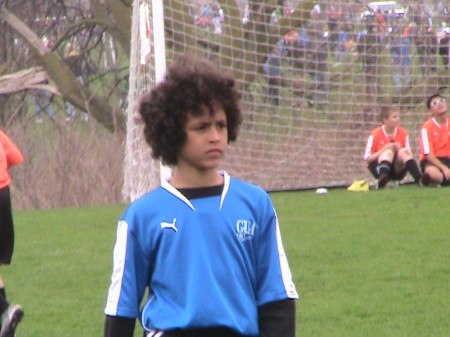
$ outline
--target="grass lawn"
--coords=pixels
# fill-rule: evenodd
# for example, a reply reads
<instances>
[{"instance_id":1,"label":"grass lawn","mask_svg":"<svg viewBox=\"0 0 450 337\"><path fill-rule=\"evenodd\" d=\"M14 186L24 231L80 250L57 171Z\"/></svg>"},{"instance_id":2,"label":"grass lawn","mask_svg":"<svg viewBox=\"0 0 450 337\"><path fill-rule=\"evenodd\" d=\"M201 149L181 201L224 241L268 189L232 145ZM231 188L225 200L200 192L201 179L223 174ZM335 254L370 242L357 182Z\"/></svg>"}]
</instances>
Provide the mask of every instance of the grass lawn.
<instances>
[{"instance_id":1,"label":"grass lawn","mask_svg":"<svg viewBox=\"0 0 450 337\"><path fill-rule=\"evenodd\" d=\"M271 193L279 217L284 245L301 300L297 301L297 336L319 337L354 336L447 336L450 329L450 276L450 257L449 188L421 189L411 185L389 190L362 192L348 192L343 189L331 189L328 194L318 195L313 191ZM49 336L80 337L101 336L103 332L103 312L112 264L112 250L115 238L116 223L125 205L15 212L16 248L12 267L2 267L1 272L6 282L9 299L23 305L26 312L24 320L17 330L18 336ZM142 335L141 329L136 329L135 337Z\"/></svg>"}]
</instances>

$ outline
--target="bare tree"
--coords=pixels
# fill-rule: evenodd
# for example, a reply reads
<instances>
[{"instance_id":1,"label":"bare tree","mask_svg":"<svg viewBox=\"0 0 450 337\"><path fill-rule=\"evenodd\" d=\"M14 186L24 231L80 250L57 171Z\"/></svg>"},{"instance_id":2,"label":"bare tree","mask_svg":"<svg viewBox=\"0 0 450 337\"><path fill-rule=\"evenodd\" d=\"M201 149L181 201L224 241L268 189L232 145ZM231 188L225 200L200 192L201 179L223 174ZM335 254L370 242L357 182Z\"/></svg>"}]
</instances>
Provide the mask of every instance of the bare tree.
<instances>
[{"instance_id":1,"label":"bare tree","mask_svg":"<svg viewBox=\"0 0 450 337\"><path fill-rule=\"evenodd\" d=\"M0 0L0 122L19 143L25 155L26 163L14 171L15 205L20 208L48 208L120 202L121 196L123 146L125 119L120 102L125 100L129 66L131 34L132 0ZM294 27L298 27L312 9L315 1L300 1L292 15L282 18L274 25L270 23L270 14L280 0L250 1L250 19L247 25L241 26L240 0L227 0L219 2L230 11L225 20L226 31L219 43L193 40L195 26L189 14L188 1L165 0L164 5L165 16L172 19L166 21L165 28L172 41L180 41L170 46L175 54L184 53L189 46L201 46L215 54L221 63L234 70L239 83L244 86L253 81L258 66L262 65L268 52L278 39ZM31 128L28 123L11 123L17 120L29 118L30 97L40 91L48 92L54 103L63 109L66 102L84 111L100 123L89 123L87 128L78 128L75 123L62 124L55 123L55 128ZM256 51L257 64L253 59ZM250 66L256 69L243 69Z\"/></svg>"},{"instance_id":2,"label":"bare tree","mask_svg":"<svg viewBox=\"0 0 450 337\"><path fill-rule=\"evenodd\" d=\"M130 45L131 0L93 0L89 1L69 0L37 0L29 1L4 1L0 9L2 49L0 53L4 66L0 72L9 71L9 84L7 93L19 93L24 90L31 89L46 90L59 95L66 101L89 114L109 130L124 130L124 115L118 111L118 104L110 104L120 100L120 83L126 79L128 70ZM28 74L27 81L23 82L23 77L18 75L24 72ZM20 72L14 76L11 70Z\"/></svg>"},{"instance_id":3,"label":"bare tree","mask_svg":"<svg viewBox=\"0 0 450 337\"><path fill-rule=\"evenodd\" d=\"M26 86L20 82L22 78L17 76L14 83L8 86L10 92L19 92L26 89L42 89L61 95L63 99L80 109L86 111L109 130L124 130L124 117L117 110L118 104L109 104L118 101L117 97L128 68L130 51L131 13L132 0L92 0L88 1L72 0L17 0L3 2L0 11L3 44L10 40L12 46L0 51L0 57L8 64L15 63L14 67L8 66L4 69L0 68L0 76L7 69L17 71L27 70L29 74L35 72L41 76L43 71L47 74L46 83L38 82L43 78L28 79ZM232 67L241 83L247 83L253 80L246 75L255 72L243 70L244 64L263 64L265 56L269 53L277 38L306 19L315 1L303 1L297 4L294 14L282 19L275 25L270 25L270 17L273 9L283 1L278 0L256 1L249 1L250 15L251 19L246 27L241 27L239 1L227 0L222 3L231 11L226 19L231 31L222 41L220 46L211 46L220 49L221 62ZM167 15L176 19L166 23L166 30L177 40L177 34L182 31L193 27L189 13L188 2L166 0L164 4ZM82 75L79 68L66 63L67 47L76 45ZM189 33L178 39L186 43L174 46L175 49L187 46L194 46L202 41L185 41ZM254 57L256 51L259 58L257 63L247 61ZM176 25L184 25L183 30ZM235 55L238 49L241 55Z\"/></svg>"}]
</instances>

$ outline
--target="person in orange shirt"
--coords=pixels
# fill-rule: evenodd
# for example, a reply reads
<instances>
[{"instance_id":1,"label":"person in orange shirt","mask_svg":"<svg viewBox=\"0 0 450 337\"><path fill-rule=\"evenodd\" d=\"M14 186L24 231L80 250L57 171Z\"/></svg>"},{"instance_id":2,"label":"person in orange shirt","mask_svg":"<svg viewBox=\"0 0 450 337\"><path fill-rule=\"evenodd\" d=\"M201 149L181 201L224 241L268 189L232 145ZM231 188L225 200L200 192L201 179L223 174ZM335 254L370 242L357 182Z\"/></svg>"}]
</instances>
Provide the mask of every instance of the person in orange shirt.
<instances>
[{"instance_id":1,"label":"person in orange shirt","mask_svg":"<svg viewBox=\"0 0 450 337\"><path fill-rule=\"evenodd\" d=\"M14 246L14 231L12 213L10 192L9 187L11 180L8 170L11 167L20 163L24 160L22 153L9 137L0 128L0 265L10 265ZM14 337L16 328L24 314L23 308L19 305L11 305L6 299L6 295L4 283L0 275L0 310L1 322L0 337Z\"/></svg>"},{"instance_id":2,"label":"person in orange shirt","mask_svg":"<svg viewBox=\"0 0 450 337\"><path fill-rule=\"evenodd\" d=\"M431 178L425 183L430 184L450 185L450 119L448 116L448 108L445 98L438 94L434 94L427 99L427 107L433 116L424 123L421 129L420 136L421 154L420 159L421 169Z\"/></svg>"},{"instance_id":3,"label":"person in orange shirt","mask_svg":"<svg viewBox=\"0 0 450 337\"><path fill-rule=\"evenodd\" d=\"M407 172L411 174L417 184L422 187L422 182L423 176L416 161L413 158L409 142L409 136L407 132L404 128L399 126L400 120L400 112L398 108L393 106L382 106L381 113L382 125L373 129L367 141L364 157L367 163L369 170L374 177L378 179L377 188L384 188L390 179L400 181L406 176Z\"/></svg>"},{"instance_id":4,"label":"person in orange shirt","mask_svg":"<svg viewBox=\"0 0 450 337\"><path fill-rule=\"evenodd\" d=\"M381 35L386 33L385 21L385 17L379 8L375 12L375 20L377 24L378 29L378 33L379 31Z\"/></svg>"}]
</instances>

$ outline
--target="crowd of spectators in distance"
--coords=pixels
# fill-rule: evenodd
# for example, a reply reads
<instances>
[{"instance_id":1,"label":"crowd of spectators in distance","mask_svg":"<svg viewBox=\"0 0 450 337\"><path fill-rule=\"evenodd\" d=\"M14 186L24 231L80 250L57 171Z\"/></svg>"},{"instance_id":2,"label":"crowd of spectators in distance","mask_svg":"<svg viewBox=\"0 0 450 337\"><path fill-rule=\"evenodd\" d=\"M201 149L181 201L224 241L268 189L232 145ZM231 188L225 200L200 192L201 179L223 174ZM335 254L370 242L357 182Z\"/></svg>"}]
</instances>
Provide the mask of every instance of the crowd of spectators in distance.
<instances>
[{"instance_id":1,"label":"crowd of spectators in distance","mask_svg":"<svg viewBox=\"0 0 450 337\"><path fill-rule=\"evenodd\" d=\"M291 63L296 71L303 72L304 78L308 78L311 100L315 102L326 101L329 96L329 74L332 68L345 66L347 72L349 66L360 65L354 70L365 74L365 93L376 97L380 92L380 74L384 71L380 64L382 55L389 55L390 67L388 73L391 78L395 92L399 94L411 88L413 84L412 73L413 58L417 57L421 75L425 77L433 75L440 69L448 70L449 64L450 24L450 15L445 7L426 8L423 4L411 5L408 10L400 14L391 9L385 12L379 10L368 12L367 7L357 4L336 5L319 3L312 10L308 21L299 28L294 28L279 39L267 56L263 69L268 84L267 97L275 105L279 105L279 92L285 76L282 65L284 61Z\"/></svg>"}]
</instances>

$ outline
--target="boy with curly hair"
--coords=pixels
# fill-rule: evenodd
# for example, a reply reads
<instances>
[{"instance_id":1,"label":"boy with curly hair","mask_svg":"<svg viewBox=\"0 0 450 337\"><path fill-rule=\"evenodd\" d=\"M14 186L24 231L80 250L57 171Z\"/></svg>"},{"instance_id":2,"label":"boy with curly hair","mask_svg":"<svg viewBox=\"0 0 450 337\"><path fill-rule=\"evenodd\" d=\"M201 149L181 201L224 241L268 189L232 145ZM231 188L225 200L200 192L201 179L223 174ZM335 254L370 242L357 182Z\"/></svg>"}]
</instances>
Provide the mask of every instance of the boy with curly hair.
<instances>
[{"instance_id":1,"label":"boy with curly hair","mask_svg":"<svg viewBox=\"0 0 450 337\"><path fill-rule=\"evenodd\" d=\"M277 217L269 195L259 187L229 176L225 171L218 171L229 143L236 140L242 117L239 102L241 96L232 77L225 74L213 64L200 58L184 55L171 66L163 81L141 98L139 111L145 124L144 137L152 149L152 156L175 168L173 176L159 187L133 202L119 220L114 256L114 268L105 311L105 337L133 337L135 318L139 317L147 337L237 337L250 336L295 337L295 301L298 297L291 275L282 244ZM141 310L139 305L147 289L148 296Z\"/></svg>"}]
</instances>

